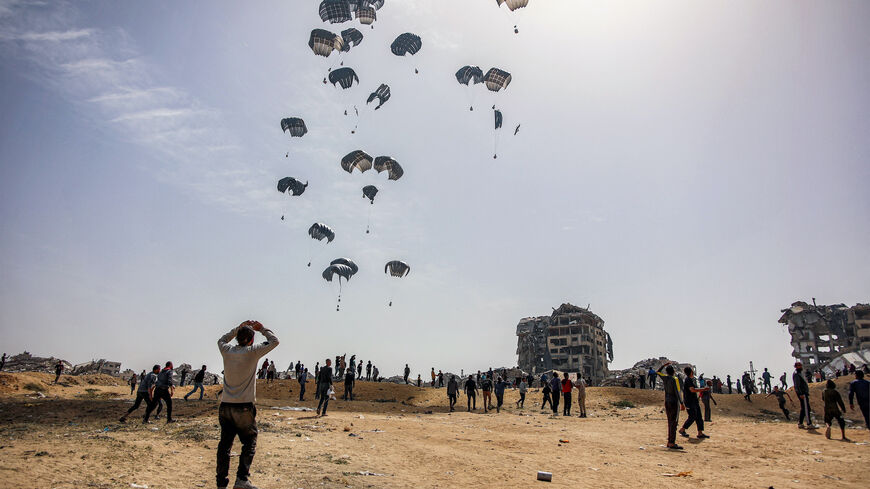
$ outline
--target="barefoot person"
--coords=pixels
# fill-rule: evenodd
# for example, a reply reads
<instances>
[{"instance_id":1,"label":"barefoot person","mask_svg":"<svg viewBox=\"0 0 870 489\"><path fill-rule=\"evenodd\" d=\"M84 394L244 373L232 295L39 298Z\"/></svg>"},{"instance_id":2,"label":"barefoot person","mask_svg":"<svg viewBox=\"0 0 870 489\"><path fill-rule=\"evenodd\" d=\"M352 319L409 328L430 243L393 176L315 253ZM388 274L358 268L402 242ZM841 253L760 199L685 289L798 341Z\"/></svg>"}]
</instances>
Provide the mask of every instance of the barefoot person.
<instances>
[{"instance_id":1,"label":"barefoot person","mask_svg":"<svg viewBox=\"0 0 870 489\"><path fill-rule=\"evenodd\" d=\"M833 420L836 419L840 427L843 441L849 441L845 435L845 422L842 416L846 409L840 393L836 389L836 383L832 380L828 380L826 384L826 388L823 392L822 396L824 403L824 421L826 425L825 435L827 439L831 439L831 429Z\"/></svg>"},{"instance_id":2,"label":"barefoot person","mask_svg":"<svg viewBox=\"0 0 870 489\"><path fill-rule=\"evenodd\" d=\"M257 489L248 479L255 451L258 432L256 422L256 378L259 359L276 347L279 342L276 336L258 321L249 320L243 322L221 337L217 342L224 364L224 378L219 411L219 422L221 429L220 441L217 448L216 479L218 489L227 489L229 482L228 476L232 446L236 435L243 444L233 489ZM259 332L266 338L266 342L254 345L255 332ZM234 337L236 341L236 346L230 343Z\"/></svg>"},{"instance_id":3,"label":"barefoot person","mask_svg":"<svg viewBox=\"0 0 870 489\"><path fill-rule=\"evenodd\" d=\"M665 396L665 408L668 425L667 444L667 448L675 450L682 450L683 447L675 443L679 412L686 409L680 397L680 387L678 379L675 376L675 371L670 362L666 362L656 372L661 379ZM661 373L664 368L665 374Z\"/></svg>"},{"instance_id":4,"label":"barefoot person","mask_svg":"<svg viewBox=\"0 0 870 489\"><path fill-rule=\"evenodd\" d=\"M151 373L142 376L139 384L139 388L137 392L137 396L134 403L119 420L122 423L126 422L127 417L134 411L139 408L140 405L144 400L147 411L147 406L151 404L150 394L151 388L156 381L157 375L160 371L159 365L154 365Z\"/></svg>"}]
</instances>

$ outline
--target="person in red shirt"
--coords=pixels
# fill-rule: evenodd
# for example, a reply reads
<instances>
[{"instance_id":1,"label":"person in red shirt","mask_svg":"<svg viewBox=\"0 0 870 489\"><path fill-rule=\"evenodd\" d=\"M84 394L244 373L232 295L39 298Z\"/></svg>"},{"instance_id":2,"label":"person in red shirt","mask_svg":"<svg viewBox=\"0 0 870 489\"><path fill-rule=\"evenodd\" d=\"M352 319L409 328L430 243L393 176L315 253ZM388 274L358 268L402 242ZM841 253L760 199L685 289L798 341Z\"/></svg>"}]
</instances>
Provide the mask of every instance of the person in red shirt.
<instances>
[{"instance_id":1,"label":"person in red shirt","mask_svg":"<svg viewBox=\"0 0 870 489\"><path fill-rule=\"evenodd\" d=\"M573 387L573 382L569 379L569 375L566 371L563 375L564 377L561 384L562 388L563 406L563 416L570 416L571 404L571 394Z\"/></svg>"}]
</instances>

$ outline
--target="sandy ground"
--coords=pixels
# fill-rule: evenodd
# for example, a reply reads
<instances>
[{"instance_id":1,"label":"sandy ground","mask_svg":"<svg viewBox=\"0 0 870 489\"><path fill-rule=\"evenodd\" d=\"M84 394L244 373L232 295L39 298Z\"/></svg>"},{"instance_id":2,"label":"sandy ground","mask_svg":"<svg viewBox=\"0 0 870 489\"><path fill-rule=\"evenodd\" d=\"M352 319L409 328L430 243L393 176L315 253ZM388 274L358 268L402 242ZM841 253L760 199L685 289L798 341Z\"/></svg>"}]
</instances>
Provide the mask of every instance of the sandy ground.
<instances>
[{"instance_id":1,"label":"sandy ground","mask_svg":"<svg viewBox=\"0 0 870 489\"><path fill-rule=\"evenodd\" d=\"M541 394L533 389L523 411L513 406L519 393L509 391L501 414L466 413L464 396L459 399L462 410L448 414L445 390L358 382L358 401L331 401L329 417L317 418L314 413L274 409L280 407L315 407L310 388L305 402L298 403L298 383L282 380L268 385L261 382L258 387L259 440L251 480L263 489L325 487L527 487L536 483L537 470L553 472L553 487L664 487L769 488L868 487L867 474L870 436L855 412L848 415L847 435L852 441L826 440L822 431L797 430L795 422L784 422L773 398L748 403L739 395L716 395L719 404L707 429L711 440L678 439L687 449L680 454L664 449L666 422L661 408L663 393L620 388L590 388L587 400L589 418L563 417L552 417L539 411ZM141 425L135 413L125 425L116 420L133 401L128 388L110 376L63 377L59 386L48 385L54 376L39 374L0 374L0 488L131 488L133 484L155 488L214 487L215 450L218 436L216 386L208 387L206 401L175 401L176 424ZM813 409L821 413L819 385L813 385ZM615 407L611 404L626 399L636 404L634 408ZM673 477L666 475L689 471L689 476ZM181 398L187 389L178 389L175 397Z\"/></svg>"}]
</instances>

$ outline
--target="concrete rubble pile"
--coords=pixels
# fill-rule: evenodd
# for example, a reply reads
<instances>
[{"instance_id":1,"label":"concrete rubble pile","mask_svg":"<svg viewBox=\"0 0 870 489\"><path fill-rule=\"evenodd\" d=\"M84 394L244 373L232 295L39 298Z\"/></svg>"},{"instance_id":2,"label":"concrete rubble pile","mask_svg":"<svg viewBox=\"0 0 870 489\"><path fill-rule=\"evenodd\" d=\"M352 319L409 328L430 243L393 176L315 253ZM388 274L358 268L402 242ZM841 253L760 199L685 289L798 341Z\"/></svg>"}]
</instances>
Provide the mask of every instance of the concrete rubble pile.
<instances>
[{"instance_id":1,"label":"concrete rubble pile","mask_svg":"<svg viewBox=\"0 0 870 489\"><path fill-rule=\"evenodd\" d=\"M103 374L118 377L120 373L120 369L121 363L108 361L104 359L101 359L74 365L71 370L65 371L66 374L77 375L84 375Z\"/></svg>"},{"instance_id":2,"label":"concrete rubble pile","mask_svg":"<svg viewBox=\"0 0 870 489\"><path fill-rule=\"evenodd\" d=\"M64 372L69 372L72 367L71 363L54 357L43 358L45 357L35 357L26 351L17 355L8 357L3 372L36 372L49 373L53 374L56 366L59 360L64 364Z\"/></svg>"},{"instance_id":3,"label":"concrete rubble pile","mask_svg":"<svg viewBox=\"0 0 870 489\"><path fill-rule=\"evenodd\" d=\"M633 375L637 378L647 375L650 368L657 370L662 365L670 361L677 372L681 373L685 367L689 367L694 370L695 366L691 364L675 362L665 357L658 358L650 358L636 362L631 368L619 370L610 370L608 377L600 384L603 386L622 386Z\"/></svg>"}]
</instances>

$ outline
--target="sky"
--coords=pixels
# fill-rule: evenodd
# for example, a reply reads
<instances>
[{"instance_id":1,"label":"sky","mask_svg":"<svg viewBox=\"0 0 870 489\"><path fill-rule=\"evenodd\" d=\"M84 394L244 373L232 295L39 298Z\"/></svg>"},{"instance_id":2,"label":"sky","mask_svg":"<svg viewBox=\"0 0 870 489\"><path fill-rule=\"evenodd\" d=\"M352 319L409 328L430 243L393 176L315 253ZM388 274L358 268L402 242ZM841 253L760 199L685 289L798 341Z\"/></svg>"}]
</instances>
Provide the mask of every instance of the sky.
<instances>
[{"instance_id":1,"label":"sky","mask_svg":"<svg viewBox=\"0 0 870 489\"><path fill-rule=\"evenodd\" d=\"M824 304L870 302L870 116L870 3L862 1L534 1L512 14L489 0L387 0L373 29L355 24L323 25L314 0L239 2L1 1L0 16L0 350L64 358L75 363L106 357L136 371L169 360L220 369L216 339L246 319L258 319L275 332L282 344L269 356L281 370L297 359L309 366L335 354L355 354L393 376L409 362L413 376L433 368L456 372L517 364L515 326L522 317L545 315L566 301L600 314L614 342L613 370L658 355L693 364L708 375L739 375L750 363L782 373L793 363L787 330L777 322L781 310L799 299ZM318 58L306 45L312 28L340 29L358 27L365 40L342 57ZM346 174L338 165L342 156L355 149L396 158L406 172L397 182L374 172ZM458 85L453 73L468 64L511 71L514 81L500 93ZM331 258L352 257L361 271L342 287L341 310L336 312L338 288L319 276ZM321 83L326 72L341 62L357 71L361 83L346 92ZM388 46L403 31L420 35L424 46L416 56L395 57ZM286 175L310 182L304 195L291 198L276 192L275 183ZM293 140L280 131L280 119L302 116L310 133ZM313 222L324 222L336 231L336 240L326 246L306 236ZM382 82L390 85L393 97L376 113L364 100ZM382 266L393 258L408 262L412 273L401 280L383 275ZM504 113L504 129L494 138L492 104ZM361 197L367 183L380 187L374 206ZM360 108L359 129L343 110Z\"/></svg>"}]
</instances>

